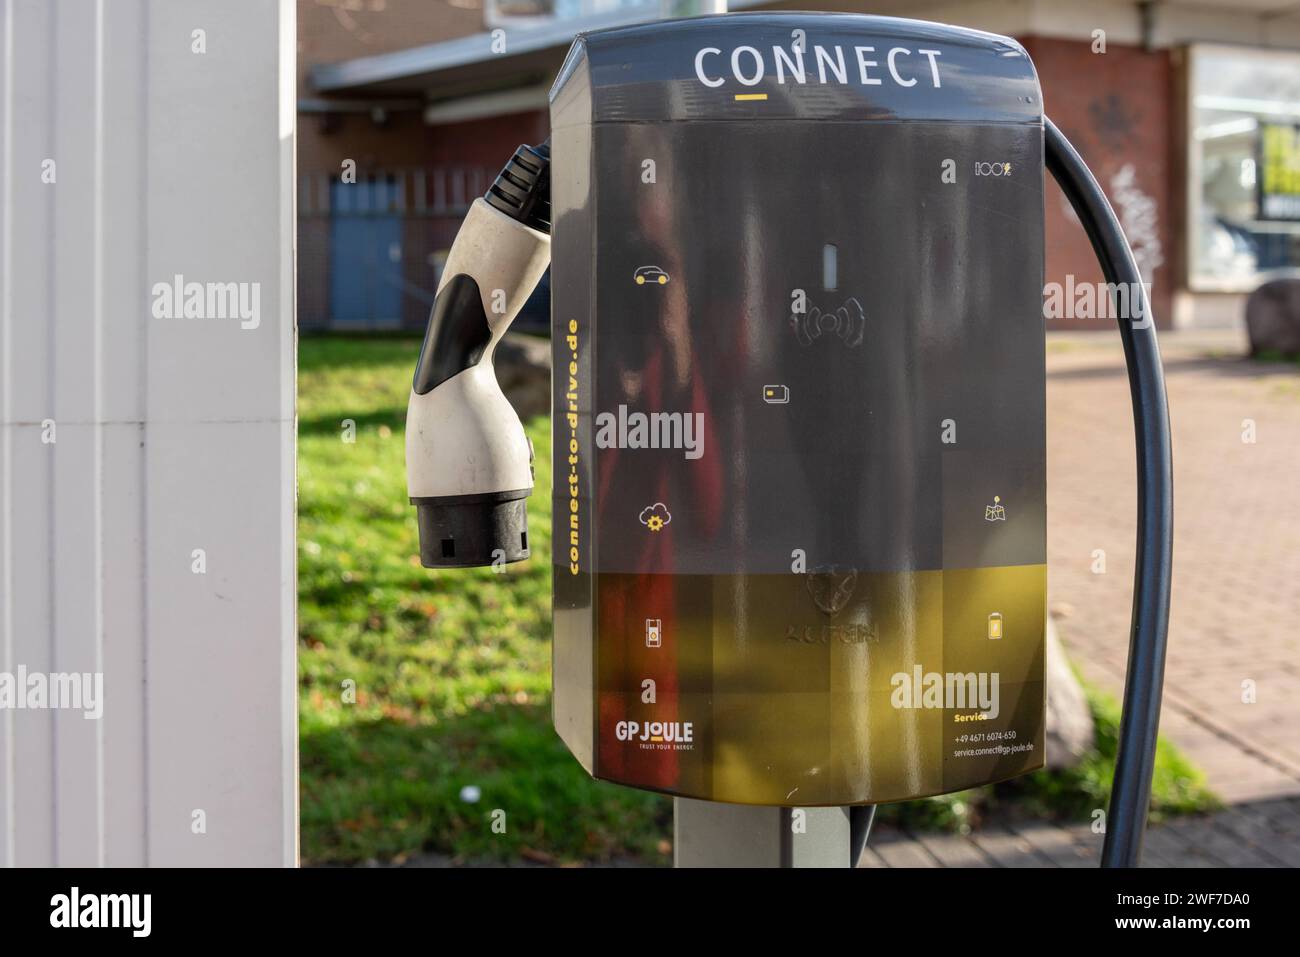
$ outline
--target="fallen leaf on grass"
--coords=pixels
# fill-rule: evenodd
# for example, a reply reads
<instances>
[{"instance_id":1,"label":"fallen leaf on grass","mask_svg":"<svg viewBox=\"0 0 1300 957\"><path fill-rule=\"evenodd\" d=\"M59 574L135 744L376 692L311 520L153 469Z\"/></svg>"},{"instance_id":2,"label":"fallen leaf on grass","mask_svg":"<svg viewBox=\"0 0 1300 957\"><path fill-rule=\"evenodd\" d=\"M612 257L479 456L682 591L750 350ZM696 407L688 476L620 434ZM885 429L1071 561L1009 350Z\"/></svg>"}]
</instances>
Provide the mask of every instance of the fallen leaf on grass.
<instances>
[{"instance_id":1,"label":"fallen leaf on grass","mask_svg":"<svg viewBox=\"0 0 1300 957\"><path fill-rule=\"evenodd\" d=\"M520 851L520 856L527 860L549 866L555 866L558 860L549 853L525 846Z\"/></svg>"}]
</instances>

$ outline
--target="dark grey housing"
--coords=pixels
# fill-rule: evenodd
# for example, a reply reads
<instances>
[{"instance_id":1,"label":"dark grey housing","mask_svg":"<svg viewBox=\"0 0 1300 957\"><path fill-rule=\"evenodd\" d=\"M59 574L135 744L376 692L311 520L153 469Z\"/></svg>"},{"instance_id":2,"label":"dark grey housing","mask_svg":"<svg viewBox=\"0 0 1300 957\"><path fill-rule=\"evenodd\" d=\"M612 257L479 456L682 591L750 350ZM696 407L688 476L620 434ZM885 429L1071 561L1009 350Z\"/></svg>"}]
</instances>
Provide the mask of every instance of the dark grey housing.
<instances>
[{"instance_id":1,"label":"dark grey housing","mask_svg":"<svg viewBox=\"0 0 1300 957\"><path fill-rule=\"evenodd\" d=\"M1037 77L1023 47L1003 37L916 21L832 14L743 14L654 23L578 36L551 94L553 246L555 725L570 748L597 776L676 794L771 804L797 784L804 804L896 799L1004 777L1033 765L1033 757L977 765L944 760L936 782L880 757L901 746L876 685L844 706L841 689L906 659L921 620L942 645L924 664L982 671L980 656L996 647L1022 742L1041 735L1041 593L1022 587L1013 643L984 640L984 617L1005 608L980 606L982 582L1020 583L1045 564L1045 410L1043 284L1043 118ZM597 445L598 416L627 413L700 416L696 448ZM617 721L668 719L694 722L695 750L645 756L614 740ZM791 719L757 744L731 731L789 707ZM871 745L863 764L844 763L844 729ZM663 646L645 651L644 621L662 621ZM936 572L943 586L904 593L900 584ZM658 504L672 520L650 532L639 517ZM639 703L647 675L661 689L653 710ZM936 749L959 729L921 732ZM984 645L958 645L973 632Z\"/></svg>"}]
</instances>

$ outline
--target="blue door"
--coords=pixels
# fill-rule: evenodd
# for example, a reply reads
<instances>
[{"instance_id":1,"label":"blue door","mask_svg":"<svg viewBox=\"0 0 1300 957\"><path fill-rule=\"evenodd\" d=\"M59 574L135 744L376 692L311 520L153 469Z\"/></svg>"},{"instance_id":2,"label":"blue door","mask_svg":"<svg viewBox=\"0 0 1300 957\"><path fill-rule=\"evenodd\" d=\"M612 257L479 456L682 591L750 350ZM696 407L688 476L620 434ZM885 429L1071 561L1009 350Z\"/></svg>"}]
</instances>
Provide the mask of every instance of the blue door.
<instances>
[{"instance_id":1,"label":"blue door","mask_svg":"<svg viewBox=\"0 0 1300 957\"><path fill-rule=\"evenodd\" d=\"M402 303L402 220L398 213L396 183L389 179L352 183L333 182L331 186L330 268L330 295L331 327L338 330L393 328L400 326Z\"/></svg>"}]
</instances>

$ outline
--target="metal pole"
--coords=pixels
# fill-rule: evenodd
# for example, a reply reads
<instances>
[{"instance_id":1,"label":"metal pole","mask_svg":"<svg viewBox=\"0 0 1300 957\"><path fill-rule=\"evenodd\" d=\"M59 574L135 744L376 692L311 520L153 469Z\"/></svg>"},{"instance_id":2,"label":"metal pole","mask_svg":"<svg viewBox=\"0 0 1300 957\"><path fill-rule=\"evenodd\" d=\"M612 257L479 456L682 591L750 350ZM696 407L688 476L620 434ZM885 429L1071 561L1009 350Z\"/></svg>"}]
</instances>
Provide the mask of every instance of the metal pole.
<instances>
[{"instance_id":1,"label":"metal pole","mask_svg":"<svg viewBox=\"0 0 1300 957\"><path fill-rule=\"evenodd\" d=\"M677 18L727 13L727 0L664 0L662 7L664 18Z\"/></svg>"},{"instance_id":2,"label":"metal pole","mask_svg":"<svg viewBox=\"0 0 1300 957\"><path fill-rule=\"evenodd\" d=\"M850 866L850 816L847 808L790 808L745 806L676 798L674 802L674 863L675 867L845 868Z\"/></svg>"}]
</instances>

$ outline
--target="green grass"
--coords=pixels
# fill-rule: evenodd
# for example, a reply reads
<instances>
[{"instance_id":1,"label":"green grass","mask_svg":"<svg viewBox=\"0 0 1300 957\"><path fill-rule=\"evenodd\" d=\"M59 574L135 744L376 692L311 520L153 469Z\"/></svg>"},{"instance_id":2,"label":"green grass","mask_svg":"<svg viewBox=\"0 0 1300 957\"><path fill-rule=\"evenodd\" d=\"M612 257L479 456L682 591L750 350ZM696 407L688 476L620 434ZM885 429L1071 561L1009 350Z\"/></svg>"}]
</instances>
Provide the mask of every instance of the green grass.
<instances>
[{"instance_id":1,"label":"green grass","mask_svg":"<svg viewBox=\"0 0 1300 957\"><path fill-rule=\"evenodd\" d=\"M1054 820L1091 822L1094 810L1107 808L1113 776L1119 731L1121 709L1117 699L1086 684L1084 688L1095 724L1095 749L1073 769L1053 771L1043 770L995 785L882 808L878 818L918 829L944 830L965 833L977 829L992 813L1004 811ZM1204 774L1165 738L1159 739L1153 776L1149 821L1158 822L1176 815L1214 810L1222 805L1206 786Z\"/></svg>"},{"instance_id":2,"label":"green grass","mask_svg":"<svg viewBox=\"0 0 1300 957\"><path fill-rule=\"evenodd\" d=\"M557 738L550 726L550 433L544 417L526 425L536 449L536 489L529 503L532 559L496 573L489 569L430 571L419 566L414 519L406 497L403 434L406 401L419 343L408 339L358 339L304 338L299 355L299 626L301 812L303 860L313 863L390 859L427 849L474 858L530 857L565 862L631 855L666 864L672 803L661 796L591 781ZM1108 794L1118 714L1114 701L1090 692L1099 732L1099 752L1073 772L1032 775L1013 783L884 809L884 816L917 826L956 829L972 827L993 807L1020 806L1033 813L1084 819ZM1162 743L1152 799L1157 816L1212 806L1198 774L1169 744ZM505 810L505 833L493 832L492 811ZM461 800L466 785L481 790L477 804ZM355 422L355 442L344 441L344 420Z\"/></svg>"},{"instance_id":3,"label":"green grass","mask_svg":"<svg viewBox=\"0 0 1300 957\"><path fill-rule=\"evenodd\" d=\"M666 798L591 781L559 741L550 726L550 434L545 418L527 424L536 449L537 488L530 502L530 538L534 558L496 573L489 569L431 571L420 567L413 514L406 497L403 434L405 409L418 341L327 338L302 340L299 365L299 557L301 804L303 858L311 863L388 858L428 848L465 856L506 857L532 853L563 861L632 854L666 861L658 844L670 830L671 806ZM494 809L505 810L505 834L493 833ZM481 789L477 804L460 800L465 785ZM344 419L356 422L355 443L344 442ZM345 681L355 682L355 703L345 702Z\"/></svg>"},{"instance_id":4,"label":"green grass","mask_svg":"<svg viewBox=\"0 0 1300 957\"><path fill-rule=\"evenodd\" d=\"M1300 364L1300 355L1289 355L1274 349L1266 349L1261 351L1253 357L1256 361L1267 362L1276 362L1296 364Z\"/></svg>"}]
</instances>

